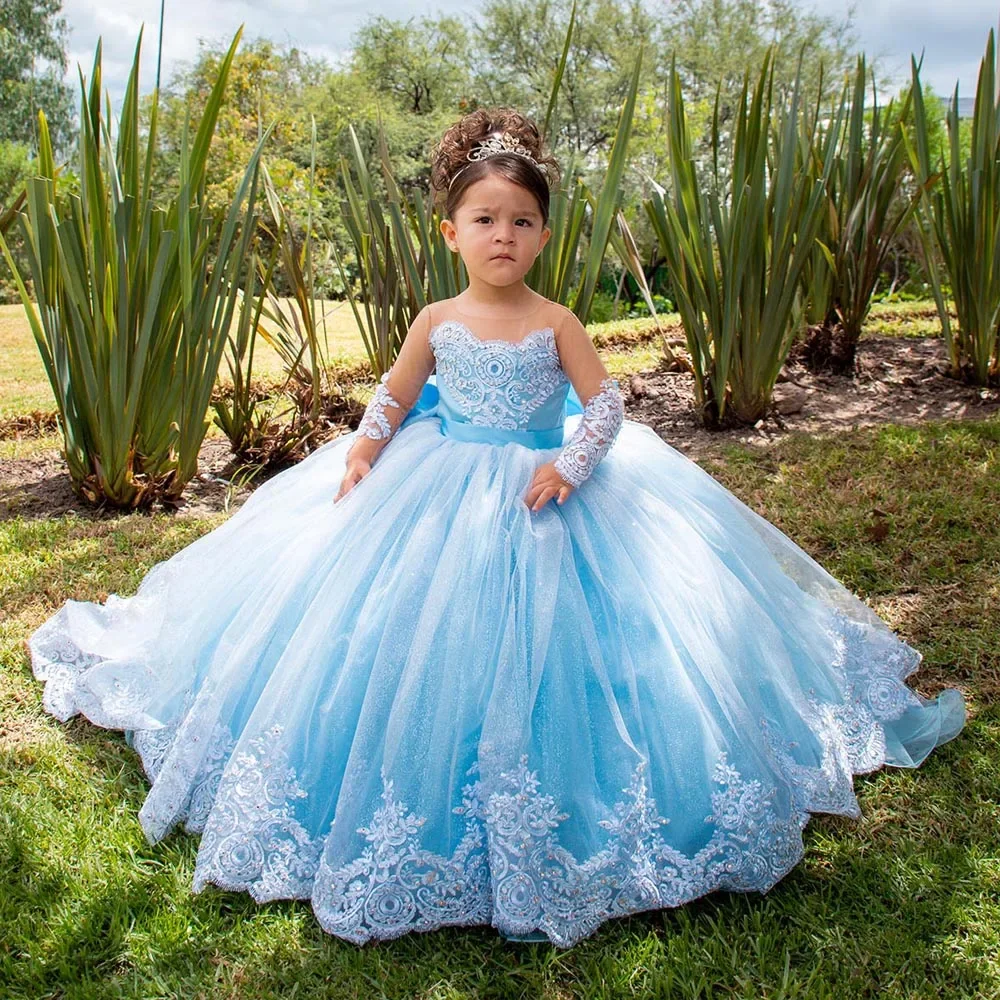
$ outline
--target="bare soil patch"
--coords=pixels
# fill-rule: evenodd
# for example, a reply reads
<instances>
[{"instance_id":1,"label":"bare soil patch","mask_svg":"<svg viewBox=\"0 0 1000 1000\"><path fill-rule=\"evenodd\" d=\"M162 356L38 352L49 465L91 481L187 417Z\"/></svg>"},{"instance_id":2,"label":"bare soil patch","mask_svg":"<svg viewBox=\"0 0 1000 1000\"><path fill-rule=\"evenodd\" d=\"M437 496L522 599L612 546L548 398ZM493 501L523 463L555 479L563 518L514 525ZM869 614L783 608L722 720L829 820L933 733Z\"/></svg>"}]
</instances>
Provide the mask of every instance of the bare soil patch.
<instances>
[{"instance_id":1,"label":"bare soil patch","mask_svg":"<svg viewBox=\"0 0 1000 1000\"><path fill-rule=\"evenodd\" d=\"M888 423L912 425L938 419L971 420L986 418L1000 409L1000 390L964 384L950 377L947 347L941 338L864 337L859 344L854 375L814 375L803 366L789 362L782 370L770 412L755 426L714 431L704 428L693 406L694 380L690 373L666 371L663 367L634 374L622 388L626 391L627 417L650 425L662 438L692 459L715 456L729 443L765 446L798 431L817 435Z\"/></svg>"}]
</instances>

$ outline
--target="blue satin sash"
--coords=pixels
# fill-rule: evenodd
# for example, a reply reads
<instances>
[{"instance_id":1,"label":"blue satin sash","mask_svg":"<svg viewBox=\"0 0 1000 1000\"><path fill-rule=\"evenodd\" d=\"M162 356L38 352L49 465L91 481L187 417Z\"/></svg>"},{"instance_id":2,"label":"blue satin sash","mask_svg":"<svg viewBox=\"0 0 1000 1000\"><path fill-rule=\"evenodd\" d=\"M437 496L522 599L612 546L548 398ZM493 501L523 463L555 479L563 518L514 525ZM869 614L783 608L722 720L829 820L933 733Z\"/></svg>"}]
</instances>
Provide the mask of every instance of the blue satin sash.
<instances>
[{"instance_id":1,"label":"blue satin sash","mask_svg":"<svg viewBox=\"0 0 1000 1000\"><path fill-rule=\"evenodd\" d=\"M500 444L515 442L530 448L548 448L561 447L563 443L563 426L533 430L509 430L492 427L476 425L467 422L450 419L442 412L438 414L441 420L441 430L443 434L459 440Z\"/></svg>"},{"instance_id":2,"label":"blue satin sash","mask_svg":"<svg viewBox=\"0 0 1000 1000\"><path fill-rule=\"evenodd\" d=\"M401 428L411 422L433 416L440 418L442 434L466 441L502 444L512 442L539 449L561 447L564 439L564 429L561 424L555 427L531 430L507 430L476 425L450 417L440 405L440 396L434 375L430 375L418 399L401 424ZM563 419L568 415L583 412L582 403L571 385L566 396Z\"/></svg>"}]
</instances>

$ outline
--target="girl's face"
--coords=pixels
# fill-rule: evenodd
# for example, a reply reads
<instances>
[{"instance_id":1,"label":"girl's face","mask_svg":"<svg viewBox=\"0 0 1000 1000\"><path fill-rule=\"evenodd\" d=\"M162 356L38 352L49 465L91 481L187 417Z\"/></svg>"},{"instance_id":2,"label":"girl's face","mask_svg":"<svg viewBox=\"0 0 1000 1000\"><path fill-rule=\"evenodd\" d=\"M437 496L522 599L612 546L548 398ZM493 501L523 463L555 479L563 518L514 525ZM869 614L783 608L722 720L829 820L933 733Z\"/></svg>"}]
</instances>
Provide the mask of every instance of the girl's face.
<instances>
[{"instance_id":1,"label":"girl's face","mask_svg":"<svg viewBox=\"0 0 1000 1000\"><path fill-rule=\"evenodd\" d=\"M491 174L469 185L452 219L441 220L441 231L451 249L460 253L469 275L470 283L482 282L495 287L502 287L521 282L550 236L552 231L543 224L540 208L534 195L526 189L502 176Z\"/></svg>"}]
</instances>

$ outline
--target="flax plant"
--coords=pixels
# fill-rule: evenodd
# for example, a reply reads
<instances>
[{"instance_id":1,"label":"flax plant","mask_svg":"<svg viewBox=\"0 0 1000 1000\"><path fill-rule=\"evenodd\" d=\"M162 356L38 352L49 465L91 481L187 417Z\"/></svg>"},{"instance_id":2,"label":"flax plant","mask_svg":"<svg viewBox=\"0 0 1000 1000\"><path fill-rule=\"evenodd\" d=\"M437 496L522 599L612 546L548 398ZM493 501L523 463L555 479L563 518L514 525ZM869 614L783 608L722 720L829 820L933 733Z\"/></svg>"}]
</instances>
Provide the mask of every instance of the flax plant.
<instances>
[{"instance_id":1,"label":"flax plant","mask_svg":"<svg viewBox=\"0 0 1000 1000\"><path fill-rule=\"evenodd\" d=\"M909 113L912 90L897 113L892 99L885 108L879 106L872 77L872 105L866 103L869 74L864 56L859 56L853 77L845 81L838 107L825 127L821 127L809 150L814 178L828 176L819 237L822 245L814 251L805 273L806 294L810 297L808 319L818 325L812 332L807 353L818 366L846 370L853 368L856 349L881 270L897 236L910 220L920 200L921 190L906 192L909 179L904 123ZM827 153L831 139L835 144L833 170L827 173Z\"/></svg>"},{"instance_id":2,"label":"flax plant","mask_svg":"<svg viewBox=\"0 0 1000 1000\"><path fill-rule=\"evenodd\" d=\"M919 217L919 228L930 282L949 352L952 376L985 385L1000 375L1000 96L998 92L995 35L991 29L979 72L973 117L970 156L963 162L960 144L959 98L957 85L946 117L949 145L947 162L931 164L927 118L917 63L911 59L916 143L907 141L914 170L926 190ZM945 278L950 288L958 320L957 328L951 323L944 291Z\"/></svg>"},{"instance_id":3,"label":"flax plant","mask_svg":"<svg viewBox=\"0 0 1000 1000\"><path fill-rule=\"evenodd\" d=\"M212 402L216 422L228 439L234 455L244 456L262 446L273 417L274 405L262 406L260 396L253 383L253 365L257 334L261 324L261 316L266 299L265 290L270 288L277 254L275 249L267 268L263 269L256 253L252 253L244 288L241 292L235 331L231 329L227 338L227 348L224 357L232 383L232 392L221 392Z\"/></svg>"},{"instance_id":4,"label":"flax plant","mask_svg":"<svg viewBox=\"0 0 1000 1000\"><path fill-rule=\"evenodd\" d=\"M414 255L404 225L397 223L394 240L393 223L383 211L383 198L375 184L353 126L349 127L354 170L342 156L340 163L340 174L344 197L341 203L342 216L354 250L359 287L355 290L341 254L334 243L333 248L349 302L356 319L369 360L376 378L380 378L393 364L409 327L426 298L418 272L406 275L407 260ZM384 138L380 134L379 149L383 172L389 183L390 199L404 200L393 179Z\"/></svg>"},{"instance_id":5,"label":"flax plant","mask_svg":"<svg viewBox=\"0 0 1000 1000\"><path fill-rule=\"evenodd\" d=\"M295 226L265 165L261 168L265 195L276 230L271 233L280 260L282 273L292 291L291 302L286 306L270 291L270 282L265 282L267 301L264 314L270 325L260 326L260 333L280 356L290 381L295 384L297 405L303 407L299 422L306 432L317 427L327 386L329 369L329 342L323 305L316 297L314 258L315 243L312 198L315 189L316 131L313 119L310 170L310 201L301 246L295 240Z\"/></svg>"},{"instance_id":6,"label":"flax plant","mask_svg":"<svg viewBox=\"0 0 1000 1000\"><path fill-rule=\"evenodd\" d=\"M753 423L765 414L780 370L799 327L804 308L800 277L814 246L824 204L824 186L834 163L829 142L825 150L823 177L815 178L803 165L800 147L799 75L788 106L776 109L773 97L773 53L768 53L751 95L747 76L734 114L731 156L724 156L718 94L712 122L712 179L706 190L697 177L677 67L671 66L668 140L673 194L658 186L644 204L671 272L695 379L696 402L709 426L721 422L729 410L740 422ZM729 165L720 170L720 159Z\"/></svg>"},{"instance_id":7,"label":"flax plant","mask_svg":"<svg viewBox=\"0 0 1000 1000\"><path fill-rule=\"evenodd\" d=\"M158 92L153 93L148 136L140 138L138 77L142 32L127 83L116 143L110 136L110 99L101 113L101 43L97 47L89 89L81 72L82 107L78 145L79 195L60 191L45 114L40 112L39 176L28 181L25 211L19 216L38 312L2 238L0 244L15 277L59 410L73 490L88 500L125 508L148 505L156 496L174 502L197 471L198 452L208 426L206 416L224 347L240 294L239 277L255 229L259 155L266 133L251 157L228 213L213 216L204 198L207 155L242 28L228 50L193 137L189 121L182 132L178 193L163 207L155 204L151 184L157 140Z\"/></svg>"}]
</instances>

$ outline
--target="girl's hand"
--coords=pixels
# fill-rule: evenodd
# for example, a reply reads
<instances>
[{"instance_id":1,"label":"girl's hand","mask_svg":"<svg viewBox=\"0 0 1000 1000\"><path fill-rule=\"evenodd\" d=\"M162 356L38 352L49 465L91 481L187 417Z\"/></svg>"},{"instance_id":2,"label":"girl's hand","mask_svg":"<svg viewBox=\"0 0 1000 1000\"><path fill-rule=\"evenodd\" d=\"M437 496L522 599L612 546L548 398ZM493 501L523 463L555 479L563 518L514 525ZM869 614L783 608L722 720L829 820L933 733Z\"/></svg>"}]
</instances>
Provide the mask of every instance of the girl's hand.
<instances>
[{"instance_id":1,"label":"girl's hand","mask_svg":"<svg viewBox=\"0 0 1000 1000\"><path fill-rule=\"evenodd\" d=\"M553 462L549 462L539 466L536 470L530 487L525 497L525 503L534 512L540 509L553 497L557 497L557 503L561 505L573 490L573 486L565 482L556 470Z\"/></svg>"},{"instance_id":2,"label":"girl's hand","mask_svg":"<svg viewBox=\"0 0 1000 1000\"><path fill-rule=\"evenodd\" d=\"M347 493L363 478L371 472L371 463L361 458L352 458L347 462L346 471L337 494L334 498L334 504Z\"/></svg>"}]
</instances>

